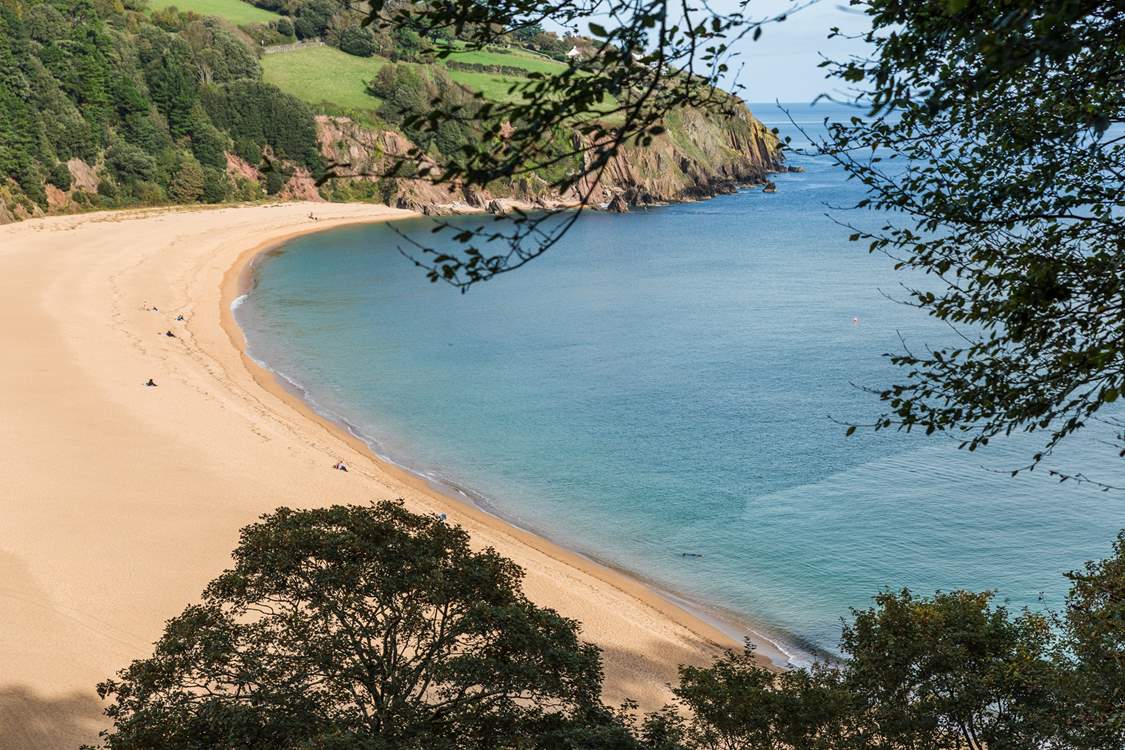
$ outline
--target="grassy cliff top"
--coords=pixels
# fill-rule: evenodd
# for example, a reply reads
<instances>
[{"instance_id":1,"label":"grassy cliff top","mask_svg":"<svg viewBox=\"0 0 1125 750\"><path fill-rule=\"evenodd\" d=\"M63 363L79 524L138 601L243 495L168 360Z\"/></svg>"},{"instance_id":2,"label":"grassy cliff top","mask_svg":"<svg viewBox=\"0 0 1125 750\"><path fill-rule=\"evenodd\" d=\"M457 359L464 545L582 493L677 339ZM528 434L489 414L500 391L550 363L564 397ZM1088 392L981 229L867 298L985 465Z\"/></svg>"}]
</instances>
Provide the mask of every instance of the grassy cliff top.
<instances>
[{"instance_id":1,"label":"grassy cliff top","mask_svg":"<svg viewBox=\"0 0 1125 750\"><path fill-rule=\"evenodd\" d=\"M297 49L273 52L264 56L262 62L264 79L314 106L325 105L328 109L346 111L376 111L381 103L367 92L366 85L389 59L380 56L360 57L347 54L334 47L309 46ZM467 70L462 65L491 66L550 74L563 70L564 64L528 49L509 47L455 52L445 61L437 61L432 64L444 65L453 80L496 101L508 100L511 85L528 79L508 71ZM174 7L181 11L222 18L236 26L274 23L283 16L255 6L244 0L150 0L149 6L153 11Z\"/></svg>"},{"instance_id":2,"label":"grassy cliff top","mask_svg":"<svg viewBox=\"0 0 1125 750\"><path fill-rule=\"evenodd\" d=\"M380 68L390 61L386 58L375 56L366 58L353 56L331 47L308 47L265 55L262 59L263 79L315 106L324 104L343 110L378 110L379 100L367 92L366 85ZM453 65L438 60L432 64L445 66L449 75L454 81L495 101L504 101L510 97L509 90L512 84L527 80L510 72L494 72L462 69L456 63L518 68L531 72L553 73L565 68L563 64L518 48L506 51L488 50L457 52L447 58Z\"/></svg>"},{"instance_id":3,"label":"grassy cliff top","mask_svg":"<svg viewBox=\"0 0 1125 750\"><path fill-rule=\"evenodd\" d=\"M203 16L215 16L226 20L237 26L255 23L268 24L280 18L279 14L255 6L243 0L149 0L148 5L151 10L163 10L170 7L176 7L179 11L193 12Z\"/></svg>"}]
</instances>

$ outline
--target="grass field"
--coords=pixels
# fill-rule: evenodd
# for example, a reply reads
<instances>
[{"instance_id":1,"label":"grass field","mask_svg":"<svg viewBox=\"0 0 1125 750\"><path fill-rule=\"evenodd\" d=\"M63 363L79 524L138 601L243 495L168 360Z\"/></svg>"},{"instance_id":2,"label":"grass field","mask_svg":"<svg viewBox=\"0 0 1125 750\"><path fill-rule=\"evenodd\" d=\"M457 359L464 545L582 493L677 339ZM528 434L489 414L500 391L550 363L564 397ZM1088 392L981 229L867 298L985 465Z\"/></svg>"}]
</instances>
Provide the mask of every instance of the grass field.
<instances>
[{"instance_id":1,"label":"grass field","mask_svg":"<svg viewBox=\"0 0 1125 750\"><path fill-rule=\"evenodd\" d=\"M335 48L323 46L265 55L261 58L264 80L314 106L329 105L337 110L350 111L373 111L378 109L380 101L366 93L366 84L387 61L384 57L362 58L349 55ZM530 71L549 73L562 69L564 65L526 52L516 51L509 53L476 51L456 54L452 59L470 63L522 67ZM512 83L528 80L494 73L448 69L449 78L474 91L480 91L489 99L500 102L521 99L518 94L512 95L508 91ZM608 110L614 103L609 100L604 106Z\"/></svg>"},{"instance_id":2,"label":"grass field","mask_svg":"<svg viewBox=\"0 0 1125 750\"><path fill-rule=\"evenodd\" d=\"M565 64L525 51L512 49L507 51L481 50L454 53L447 60L471 64L496 65L522 68L530 72L553 74L565 69ZM447 71L453 80L476 91L480 91L488 98L495 101L523 100L519 94L510 94L509 89L512 84L525 79L503 74L460 70L451 68Z\"/></svg>"},{"instance_id":3,"label":"grass field","mask_svg":"<svg viewBox=\"0 0 1125 750\"><path fill-rule=\"evenodd\" d=\"M480 91L490 100L501 102L510 101L522 101L520 94L509 94L509 87L515 82L525 81L528 79L518 79L494 73L487 73L449 69L447 72L452 80L475 91Z\"/></svg>"},{"instance_id":4,"label":"grass field","mask_svg":"<svg viewBox=\"0 0 1125 750\"><path fill-rule=\"evenodd\" d=\"M266 24L279 18L278 14L259 8L241 0L149 0L149 7L153 10L161 10L174 5L181 11L190 11L206 16L216 16L227 20L236 25L242 25L254 23L261 23Z\"/></svg>"},{"instance_id":5,"label":"grass field","mask_svg":"<svg viewBox=\"0 0 1125 750\"><path fill-rule=\"evenodd\" d=\"M522 50L513 49L506 51L500 51L488 49L453 53L447 60L466 63L490 65L499 65L522 68L530 72L538 72L549 74L560 72L567 67L563 64L554 60Z\"/></svg>"},{"instance_id":6,"label":"grass field","mask_svg":"<svg viewBox=\"0 0 1125 750\"><path fill-rule=\"evenodd\" d=\"M366 93L366 84L387 61L382 58L362 58L349 55L335 48L324 46L266 55L262 57L263 79L313 105L326 103L345 110L376 110L380 101ZM483 92L486 97L498 101L510 99L507 89L515 79L497 74L449 69L449 75L453 80L474 90ZM529 55L476 52L459 54L455 58L468 62L517 66L558 65Z\"/></svg>"},{"instance_id":7,"label":"grass field","mask_svg":"<svg viewBox=\"0 0 1125 750\"><path fill-rule=\"evenodd\" d=\"M326 103L345 110L376 110L380 101L366 93L366 85L387 60L380 58L362 58L346 54L335 48L324 46L265 55L261 59L264 80L312 105Z\"/></svg>"}]
</instances>

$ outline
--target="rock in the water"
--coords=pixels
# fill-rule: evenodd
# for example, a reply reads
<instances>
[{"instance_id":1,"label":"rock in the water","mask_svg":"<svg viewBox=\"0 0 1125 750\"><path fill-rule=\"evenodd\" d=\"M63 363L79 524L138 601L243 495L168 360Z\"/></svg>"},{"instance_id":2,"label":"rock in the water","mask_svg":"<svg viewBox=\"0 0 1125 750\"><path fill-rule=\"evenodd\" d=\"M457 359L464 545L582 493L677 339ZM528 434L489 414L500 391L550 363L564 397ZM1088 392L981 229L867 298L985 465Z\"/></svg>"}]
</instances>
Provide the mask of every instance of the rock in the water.
<instances>
[{"instance_id":1,"label":"rock in the water","mask_svg":"<svg viewBox=\"0 0 1125 750\"><path fill-rule=\"evenodd\" d=\"M795 166L791 165L787 167L786 171L792 173L803 173L807 170L802 166Z\"/></svg>"},{"instance_id":2,"label":"rock in the water","mask_svg":"<svg viewBox=\"0 0 1125 750\"><path fill-rule=\"evenodd\" d=\"M777 188L775 183L771 181L767 181L763 189L763 192L768 193L777 193Z\"/></svg>"},{"instance_id":3,"label":"rock in the water","mask_svg":"<svg viewBox=\"0 0 1125 750\"><path fill-rule=\"evenodd\" d=\"M607 207L608 211L619 213L625 213L629 211L629 204L621 194L615 196L609 203Z\"/></svg>"}]
</instances>

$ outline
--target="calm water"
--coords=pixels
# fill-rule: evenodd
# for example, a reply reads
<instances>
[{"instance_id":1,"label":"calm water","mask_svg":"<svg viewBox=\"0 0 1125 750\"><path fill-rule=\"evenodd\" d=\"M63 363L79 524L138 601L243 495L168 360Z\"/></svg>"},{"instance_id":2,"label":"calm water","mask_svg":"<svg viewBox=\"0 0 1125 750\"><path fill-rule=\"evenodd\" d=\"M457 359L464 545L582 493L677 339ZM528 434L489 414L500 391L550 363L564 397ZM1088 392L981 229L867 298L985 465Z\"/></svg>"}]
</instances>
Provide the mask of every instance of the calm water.
<instances>
[{"instance_id":1,"label":"calm water","mask_svg":"<svg viewBox=\"0 0 1125 750\"><path fill-rule=\"evenodd\" d=\"M825 203L845 203L858 195L833 167L795 156L808 172L778 176L778 194L756 191L618 216L588 215L546 258L463 294L431 284L396 252L401 241L386 227L340 229L295 241L260 265L256 288L237 311L254 356L301 386L318 408L351 424L382 453L427 474L466 488L501 516L705 604L752 618L756 627L795 653L810 646L832 650L848 607L864 607L881 587L994 589L1014 605L1059 605L1067 585L1060 572L1109 553L1112 537L1125 522L1125 498L1028 475L1013 480L1004 473L1027 457L1036 443L1001 444L979 454L960 453L948 439L879 433L846 437L835 420L868 419L880 410L876 399L852 385L885 386L895 373L880 355L897 348L899 332L913 345L942 343L949 330L888 299L904 280L883 256L869 256L826 216ZM1091 434L1067 446L1056 463L1122 483L1120 463ZM793 132L775 106L755 106L761 119ZM797 107L796 118L814 127L828 109ZM421 220L407 227L425 234L432 225Z\"/></svg>"}]
</instances>

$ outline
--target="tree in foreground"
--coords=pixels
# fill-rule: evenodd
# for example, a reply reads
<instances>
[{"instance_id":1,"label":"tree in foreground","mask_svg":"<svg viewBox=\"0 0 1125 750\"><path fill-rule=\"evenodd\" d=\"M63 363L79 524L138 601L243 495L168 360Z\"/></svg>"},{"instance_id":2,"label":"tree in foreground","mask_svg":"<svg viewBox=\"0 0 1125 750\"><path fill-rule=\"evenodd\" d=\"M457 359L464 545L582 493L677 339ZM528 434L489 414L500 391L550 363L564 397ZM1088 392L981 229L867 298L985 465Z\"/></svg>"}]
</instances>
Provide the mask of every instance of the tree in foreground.
<instances>
[{"instance_id":1,"label":"tree in foreground","mask_svg":"<svg viewBox=\"0 0 1125 750\"><path fill-rule=\"evenodd\" d=\"M990 595L960 591L919 598L908 591L881 593L872 609L855 612L843 631L840 663L816 665L779 674L760 667L749 650L728 653L706 668L682 666L677 692L683 712L669 710L649 718L646 728L652 747L697 750L907 750L984 750L1050 748L1081 750L1119 750L1125 743L1125 542L1125 531L1117 537L1113 556L1069 575L1073 582L1066 609L1059 620L1026 611L1014 616L1003 606L995 606Z\"/></svg>"},{"instance_id":2,"label":"tree in foreground","mask_svg":"<svg viewBox=\"0 0 1125 750\"><path fill-rule=\"evenodd\" d=\"M751 651L728 652L709 666L681 666L676 705L643 717L632 703L615 710L602 707L599 651L577 638L577 623L530 603L520 591L521 569L492 550L472 552L464 530L405 510L399 502L298 511L282 508L243 530L234 565L208 586L201 602L169 621L152 657L137 661L98 688L114 726L102 735L106 750L316 749L725 750L1120 750L1125 740L1125 532L1119 533L1112 556L1074 573L1065 611L1057 617L1026 612L1014 615L986 594L958 591L919 598L908 591L881 593L869 610L856 611L842 632L842 659L779 673L761 666Z\"/></svg>"},{"instance_id":3,"label":"tree in foreground","mask_svg":"<svg viewBox=\"0 0 1125 750\"><path fill-rule=\"evenodd\" d=\"M1046 432L1027 466L1042 463L1063 439L1095 420L1107 421L1119 433L1118 450L1125 454L1125 420L1108 408L1125 390L1125 72L1125 7L1113 0L994 0L979 2L938 0L851 0L870 19L871 30L862 37L874 49L871 57L829 65L830 73L849 86L860 117L831 125L821 148L868 190L860 205L892 214L880 229L854 229L852 237L915 271L905 301L956 327L963 337L955 344L934 349L910 347L891 357L904 373L901 382L877 391L890 408L874 426L948 432L971 450L1014 431ZM1059 477L1086 479L1063 468Z\"/></svg>"},{"instance_id":4,"label":"tree in foreground","mask_svg":"<svg viewBox=\"0 0 1125 750\"><path fill-rule=\"evenodd\" d=\"M232 567L208 585L201 602L169 621L151 657L137 661L98 687L114 727L103 735L104 746L113 750L203 748L402 748L453 749L531 747L545 738L570 736L573 722L612 724L613 717L598 707L601 679L598 649L579 640L575 622L531 603L521 592L521 568L492 550L472 552L464 529L409 512L399 503L384 502L370 507L340 506L303 511L282 508L243 530Z\"/></svg>"}]
</instances>

